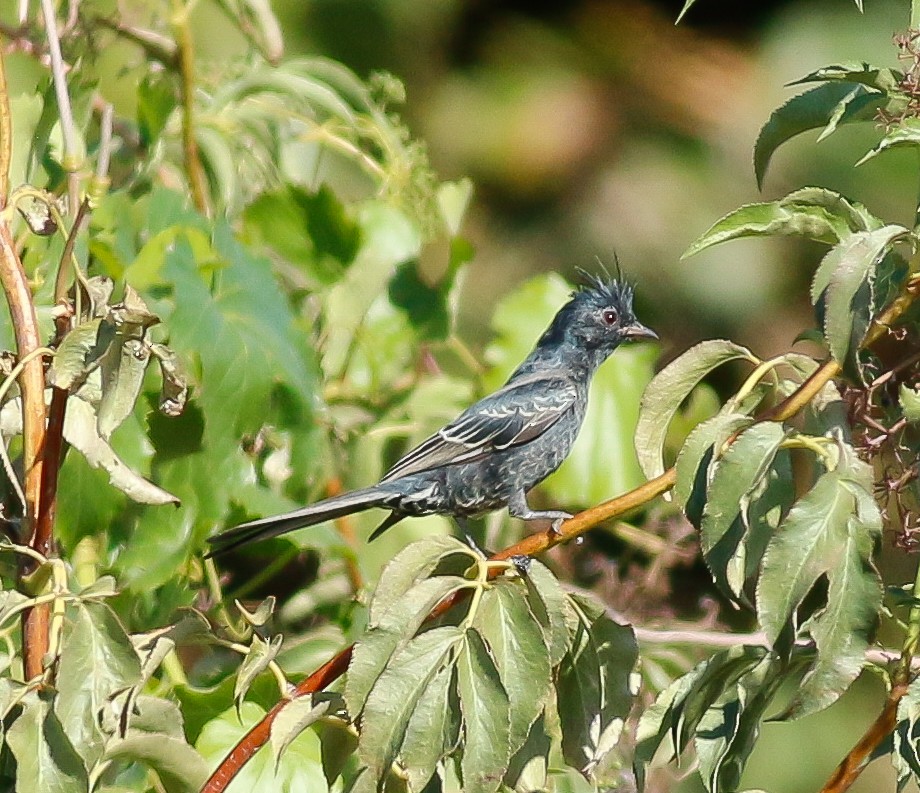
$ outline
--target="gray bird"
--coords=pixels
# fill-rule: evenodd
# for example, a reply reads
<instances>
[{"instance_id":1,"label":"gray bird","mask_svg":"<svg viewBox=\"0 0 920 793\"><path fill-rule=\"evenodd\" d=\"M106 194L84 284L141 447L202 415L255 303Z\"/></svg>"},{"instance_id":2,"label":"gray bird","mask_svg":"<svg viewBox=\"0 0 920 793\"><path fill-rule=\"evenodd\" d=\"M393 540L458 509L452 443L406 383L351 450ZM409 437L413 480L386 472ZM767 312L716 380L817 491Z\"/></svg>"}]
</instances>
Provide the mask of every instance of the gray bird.
<instances>
[{"instance_id":1,"label":"gray bird","mask_svg":"<svg viewBox=\"0 0 920 793\"><path fill-rule=\"evenodd\" d=\"M291 512L245 523L210 538L211 554L223 553L244 544L375 507L389 509L390 514L371 536L371 540L405 517L444 513L462 519L506 506L512 516L527 520L551 520L554 531L571 515L560 510L531 510L525 494L557 469L570 452L586 413L589 385L596 370L623 341L658 338L654 332L636 320L633 311L633 290L626 282L589 276L589 283L575 291L540 338L535 347L502 388L478 402L396 462L377 484L329 498Z\"/></svg>"}]
</instances>

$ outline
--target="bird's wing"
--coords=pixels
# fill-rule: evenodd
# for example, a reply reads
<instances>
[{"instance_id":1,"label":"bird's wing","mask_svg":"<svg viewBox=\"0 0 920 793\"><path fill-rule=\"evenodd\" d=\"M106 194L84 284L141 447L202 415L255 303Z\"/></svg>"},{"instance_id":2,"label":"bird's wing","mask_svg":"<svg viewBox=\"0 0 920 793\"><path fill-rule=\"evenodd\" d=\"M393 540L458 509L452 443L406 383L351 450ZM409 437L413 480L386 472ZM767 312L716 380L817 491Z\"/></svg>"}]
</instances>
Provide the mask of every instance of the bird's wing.
<instances>
[{"instance_id":1,"label":"bird's wing","mask_svg":"<svg viewBox=\"0 0 920 793\"><path fill-rule=\"evenodd\" d=\"M513 382L473 405L456 419L401 458L383 477L384 482L445 465L474 461L494 451L526 443L540 436L572 408L578 397L575 385L567 378L555 376L536 376Z\"/></svg>"}]
</instances>

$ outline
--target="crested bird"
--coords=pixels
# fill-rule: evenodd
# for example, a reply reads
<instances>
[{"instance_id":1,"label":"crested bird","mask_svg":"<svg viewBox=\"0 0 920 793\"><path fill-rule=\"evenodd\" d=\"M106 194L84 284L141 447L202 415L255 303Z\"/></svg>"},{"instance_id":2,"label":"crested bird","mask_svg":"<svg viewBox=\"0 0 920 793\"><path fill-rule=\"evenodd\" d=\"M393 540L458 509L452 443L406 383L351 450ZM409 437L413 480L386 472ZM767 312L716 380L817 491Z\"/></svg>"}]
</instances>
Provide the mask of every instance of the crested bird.
<instances>
[{"instance_id":1,"label":"crested bird","mask_svg":"<svg viewBox=\"0 0 920 793\"><path fill-rule=\"evenodd\" d=\"M632 286L620 279L587 276L586 283L574 291L538 340L534 348L499 390L483 398L398 460L377 484L337 495L284 514L243 523L210 538L211 555L223 553L245 544L376 507L391 512L369 538L373 539L405 517L443 513L462 519L507 506L510 515L527 521L549 520L555 532L570 513L557 510L532 510L525 494L557 469L571 451L586 412L590 382L598 367L624 342L659 337L634 317Z\"/></svg>"}]
</instances>

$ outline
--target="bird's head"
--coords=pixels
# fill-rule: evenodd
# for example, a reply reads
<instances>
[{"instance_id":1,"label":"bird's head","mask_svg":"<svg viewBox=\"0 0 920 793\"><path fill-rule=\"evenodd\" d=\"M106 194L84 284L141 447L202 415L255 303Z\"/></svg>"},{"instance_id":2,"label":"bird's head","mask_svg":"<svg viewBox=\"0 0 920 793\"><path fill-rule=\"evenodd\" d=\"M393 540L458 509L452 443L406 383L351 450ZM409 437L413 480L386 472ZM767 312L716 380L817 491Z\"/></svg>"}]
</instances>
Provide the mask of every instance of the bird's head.
<instances>
[{"instance_id":1,"label":"bird's head","mask_svg":"<svg viewBox=\"0 0 920 793\"><path fill-rule=\"evenodd\" d=\"M658 339L657 334L636 319L633 309L633 288L623 280L584 274L586 282L572 294L570 301L560 309L538 343L538 347L573 346L599 358L598 363L608 356L619 344L626 341L642 339Z\"/></svg>"}]
</instances>

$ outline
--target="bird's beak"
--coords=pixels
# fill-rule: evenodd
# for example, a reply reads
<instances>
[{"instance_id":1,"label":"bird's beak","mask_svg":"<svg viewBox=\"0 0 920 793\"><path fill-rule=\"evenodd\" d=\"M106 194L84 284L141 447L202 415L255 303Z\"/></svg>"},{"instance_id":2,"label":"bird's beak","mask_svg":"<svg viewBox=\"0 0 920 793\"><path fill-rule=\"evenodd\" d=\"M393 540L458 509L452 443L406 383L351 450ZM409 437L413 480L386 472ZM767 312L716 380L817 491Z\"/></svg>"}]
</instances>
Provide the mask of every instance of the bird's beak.
<instances>
[{"instance_id":1,"label":"bird's beak","mask_svg":"<svg viewBox=\"0 0 920 793\"><path fill-rule=\"evenodd\" d=\"M639 339L656 340L659 338L655 332L649 328L638 322L635 322L623 329L623 333L626 338L630 340L641 340Z\"/></svg>"}]
</instances>

